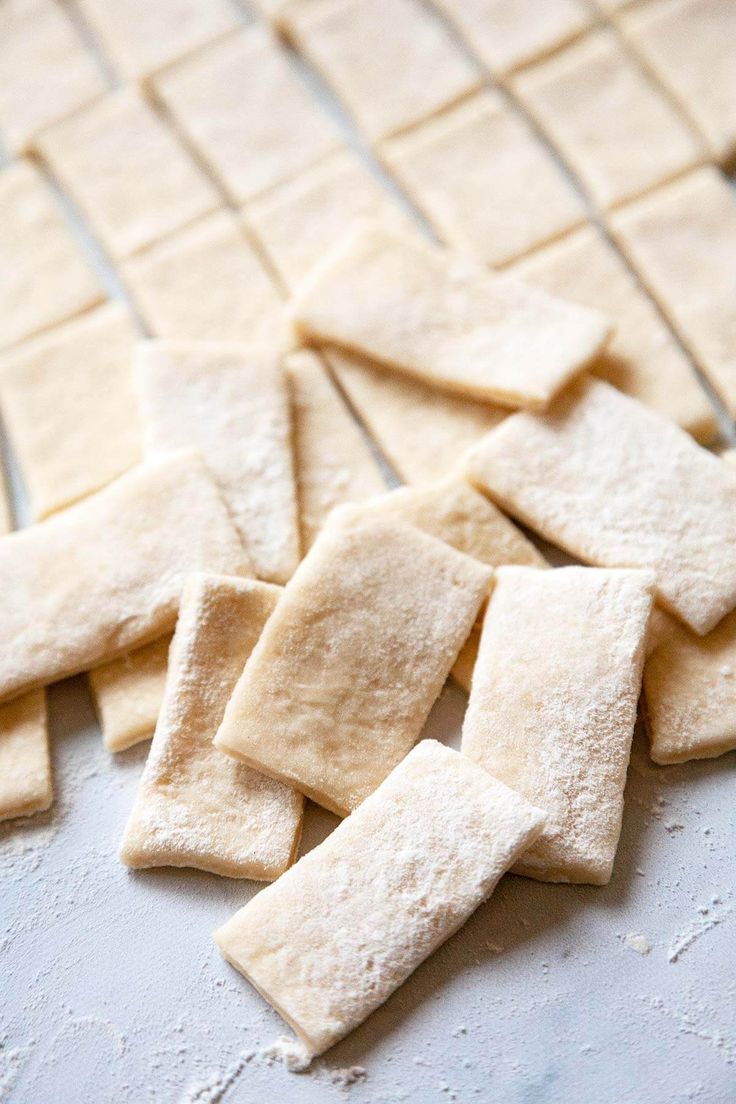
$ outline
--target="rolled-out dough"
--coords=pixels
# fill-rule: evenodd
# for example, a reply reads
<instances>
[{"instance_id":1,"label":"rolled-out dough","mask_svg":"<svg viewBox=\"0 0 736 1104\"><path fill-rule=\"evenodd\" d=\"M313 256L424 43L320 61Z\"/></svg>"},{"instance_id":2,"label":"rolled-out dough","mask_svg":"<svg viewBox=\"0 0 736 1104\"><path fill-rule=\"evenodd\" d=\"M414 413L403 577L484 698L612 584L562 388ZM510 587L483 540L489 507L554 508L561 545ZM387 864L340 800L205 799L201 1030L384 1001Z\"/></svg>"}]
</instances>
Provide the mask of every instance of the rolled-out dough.
<instances>
[{"instance_id":1,"label":"rolled-out dough","mask_svg":"<svg viewBox=\"0 0 736 1104\"><path fill-rule=\"evenodd\" d=\"M38 689L0 707L0 821L44 811L51 806L53 798L46 715L45 693L43 689Z\"/></svg>"},{"instance_id":2,"label":"rolled-out dough","mask_svg":"<svg viewBox=\"0 0 736 1104\"><path fill-rule=\"evenodd\" d=\"M99 720L105 747L112 752L119 752L152 737L159 714L167 672L170 638L169 634L128 654L91 670L88 677L93 700Z\"/></svg>"}]
</instances>

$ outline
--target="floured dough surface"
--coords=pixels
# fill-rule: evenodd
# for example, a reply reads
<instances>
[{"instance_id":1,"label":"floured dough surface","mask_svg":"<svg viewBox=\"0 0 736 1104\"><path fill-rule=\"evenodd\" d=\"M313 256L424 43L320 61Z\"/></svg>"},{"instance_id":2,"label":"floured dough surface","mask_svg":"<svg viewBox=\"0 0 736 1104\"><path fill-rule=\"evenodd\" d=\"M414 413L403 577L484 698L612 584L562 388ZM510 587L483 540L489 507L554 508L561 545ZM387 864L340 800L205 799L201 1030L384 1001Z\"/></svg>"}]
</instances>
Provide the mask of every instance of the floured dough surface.
<instances>
[{"instance_id":1,"label":"floured dough surface","mask_svg":"<svg viewBox=\"0 0 736 1104\"><path fill-rule=\"evenodd\" d=\"M0 401L5 424L20 467L35 518L42 518L101 488L141 460L141 432L131 380L130 362L138 331L130 312L120 303L109 303L37 338L0 360Z\"/></svg>"},{"instance_id":2,"label":"floured dough surface","mask_svg":"<svg viewBox=\"0 0 736 1104\"><path fill-rule=\"evenodd\" d=\"M134 651L91 670L88 677L92 697L99 720L105 747L112 752L119 752L152 737L160 710L167 672L170 636L166 635Z\"/></svg>"},{"instance_id":3,"label":"floured dough surface","mask_svg":"<svg viewBox=\"0 0 736 1104\"><path fill-rule=\"evenodd\" d=\"M279 357L263 349L236 345L148 342L138 345L134 361L135 384L140 400L146 451L149 456L193 445L200 449L223 494L226 503L259 577L272 582L285 582L294 571L300 558L298 508L292 448L292 432L288 385Z\"/></svg>"},{"instance_id":4,"label":"floured dough surface","mask_svg":"<svg viewBox=\"0 0 736 1104\"><path fill-rule=\"evenodd\" d=\"M517 790L549 814L542 835L514 866L515 871L543 880L606 884L610 878L621 827L623 796L641 682L645 636L652 603L652 573L571 567L549 571L500 567L484 623L463 732L462 751L503 782Z\"/></svg>"},{"instance_id":5,"label":"floured dough surface","mask_svg":"<svg viewBox=\"0 0 736 1104\"><path fill-rule=\"evenodd\" d=\"M369 517L362 523L327 525L294 575L251 656L229 702L215 742L219 748L295 786L312 799L341 815L351 811L372 792L412 747L488 592L492 574L489 568L409 526Z\"/></svg>"},{"instance_id":6,"label":"floured dough surface","mask_svg":"<svg viewBox=\"0 0 736 1104\"><path fill-rule=\"evenodd\" d=\"M0 821L46 810L52 805L53 795L46 715L45 693L43 689L38 689L0 707Z\"/></svg>"},{"instance_id":7,"label":"floured dough surface","mask_svg":"<svg viewBox=\"0 0 736 1104\"><path fill-rule=\"evenodd\" d=\"M517 414L507 419L469 454L465 466L470 479L510 513L581 560L600 566L649 568L655 572L658 601L703 635L736 605L736 486L726 464L701 448L674 423L596 379L584 379L575 383L545 414Z\"/></svg>"},{"instance_id":8,"label":"floured dough surface","mask_svg":"<svg viewBox=\"0 0 736 1104\"><path fill-rule=\"evenodd\" d=\"M455 932L494 888L499 878L540 833L545 814L464 757L434 741L422 741L358 809L272 886L261 892L214 934L223 956L246 976L297 1033L311 1055L321 1054L374 1012L429 954Z\"/></svg>"},{"instance_id":9,"label":"floured dough surface","mask_svg":"<svg viewBox=\"0 0 736 1104\"><path fill-rule=\"evenodd\" d=\"M384 160L445 243L467 253L492 266L501 266L581 224L586 214L582 199L522 114L495 92L486 90L406 133L384 143L380 150Z\"/></svg>"},{"instance_id":10,"label":"floured dough surface","mask_svg":"<svg viewBox=\"0 0 736 1104\"><path fill-rule=\"evenodd\" d=\"M226 876L270 880L279 876L293 860L300 836L303 798L291 788L255 772L214 748L212 741L231 692L279 596L279 588L253 581L213 575L194 575L186 584L170 655L170 666L160 717L132 811L122 841L120 855L124 864L135 867L163 866L191 866Z\"/></svg>"},{"instance_id":11,"label":"floured dough surface","mask_svg":"<svg viewBox=\"0 0 736 1104\"><path fill-rule=\"evenodd\" d=\"M379 225L366 222L347 235L301 286L292 306L298 330L310 340L326 342L368 356L394 370L454 392L508 405L536 408L546 405L552 396L599 354L609 337L609 324L603 315L551 297L516 280L491 274L465 257L395 233Z\"/></svg>"},{"instance_id":12,"label":"floured dough surface","mask_svg":"<svg viewBox=\"0 0 736 1104\"><path fill-rule=\"evenodd\" d=\"M0 700L89 669L160 636L174 627L184 575L202 569L247 575L253 570L224 504L200 454L187 449L162 460L140 465L100 492L40 524L15 532L0 540L0 576L4 597L0 611L0 635L6 644L0 661Z\"/></svg>"}]
</instances>

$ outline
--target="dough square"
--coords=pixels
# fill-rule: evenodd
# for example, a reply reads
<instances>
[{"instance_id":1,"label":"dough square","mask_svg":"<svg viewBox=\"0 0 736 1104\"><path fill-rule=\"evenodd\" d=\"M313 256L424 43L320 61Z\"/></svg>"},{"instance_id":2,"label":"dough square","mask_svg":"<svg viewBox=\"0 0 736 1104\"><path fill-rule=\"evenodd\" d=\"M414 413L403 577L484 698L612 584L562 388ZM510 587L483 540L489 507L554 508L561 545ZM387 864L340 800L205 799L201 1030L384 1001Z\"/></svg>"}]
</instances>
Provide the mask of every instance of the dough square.
<instances>
[{"instance_id":1,"label":"dough square","mask_svg":"<svg viewBox=\"0 0 736 1104\"><path fill-rule=\"evenodd\" d=\"M276 286L230 212L221 211L214 214L162 241L123 265L123 275L150 330L156 336L175 340L252 342L257 339L274 340L282 334L282 301Z\"/></svg>"},{"instance_id":2,"label":"dough square","mask_svg":"<svg viewBox=\"0 0 736 1104\"><path fill-rule=\"evenodd\" d=\"M229 702L215 741L216 747L291 785L340 816L353 811L380 783L413 746L488 593L492 570L410 526L369 517L341 525L338 514L322 531L287 587L247 664Z\"/></svg>"},{"instance_id":3,"label":"dough square","mask_svg":"<svg viewBox=\"0 0 736 1104\"><path fill-rule=\"evenodd\" d=\"M652 572L571 567L548 571L500 566L483 627L462 738L462 752L548 813L543 834L515 865L514 871L540 880L605 884L610 880L621 827L625 785L645 653L645 636L652 606Z\"/></svg>"},{"instance_id":4,"label":"dough square","mask_svg":"<svg viewBox=\"0 0 736 1104\"><path fill-rule=\"evenodd\" d=\"M718 430L715 413L686 356L657 309L618 252L601 231L589 224L556 243L511 266L510 273L553 294L589 307L607 311L617 324L610 342L592 368L593 372L622 391L672 418L703 444L712 441Z\"/></svg>"},{"instance_id":5,"label":"dough square","mask_svg":"<svg viewBox=\"0 0 736 1104\"><path fill-rule=\"evenodd\" d=\"M321 360L311 351L299 351L286 358L284 364L290 386L294 434L294 448L302 550L308 551L333 508L348 503L361 503L384 490L386 485L373 450L338 392Z\"/></svg>"},{"instance_id":6,"label":"dough square","mask_svg":"<svg viewBox=\"0 0 736 1104\"><path fill-rule=\"evenodd\" d=\"M243 974L298 1034L308 1056L319 1055L351 1031L388 998L416 967L454 932L492 891L501 875L538 836L545 815L460 754L433 741L422 741L396 768L373 795L287 873L256 896L214 934L223 956Z\"/></svg>"},{"instance_id":7,"label":"dough square","mask_svg":"<svg viewBox=\"0 0 736 1104\"><path fill-rule=\"evenodd\" d=\"M730 184L715 168L704 167L613 215L609 224L619 245L702 371L733 415L736 411L736 269L733 260L736 250L736 197Z\"/></svg>"},{"instance_id":8,"label":"dough square","mask_svg":"<svg viewBox=\"0 0 736 1104\"><path fill-rule=\"evenodd\" d=\"M139 345L134 358L134 380L140 403L146 452L149 456L191 446L200 449L221 491L230 514L260 578L273 582L287 582L300 560L298 511L292 447L292 431L288 384L277 352L237 345L149 342Z\"/></svg>"},{"instance_id":9,"label":"dough square","mask_svg":"<svg viewBox=\"0 0 736 1104\"><path fill-rule=\"evenodd\" d=\"M322 74L371 141L378 141L413 125L460 99L481 83L481 72L464 54L440 19L418 0L313 0L287 11L288 30L299 48Z\"/></svg>"},{"instance_id":10,"label":"dough square","mask_svg":"<svg viewBox=\"0 0 736 1104\"><path fill-rule=\"evenodd\" d=\"M385 142L380 149L383 159L444 242L493 266L501 266L583 223L587 214L582 200L549 151L520 113L493 91L484 91L404 134Z\"/></svg>"},{"instance_id":11,"label":"dough square","mask_svg":"<svg viewBox=\"0 0 736 1104\"><path fill-rule=\"evenodd\" d=\"M43 689L37 689L0 707L0 821L44 811L52 805L53 797L47 727L45 693Z\"/></svg>"},{"instance_id":12,"label":"dough square","mask_svg":"<svg viewBox=\"0 0 736 1104\"><path fill-rule=\"evenodd\" d=\"M301 833L303 798L296 791L249 768L217 750L212 742L231 692L279 597L279 588L253 581L213 575L194 575L186 582L172 648L162 708L150 751L119 851L122 862L131 867L175 866L199 868L222 876L273 880L293 862Z\"/></svg>"},{"instance_id":13,"label":"dough square","mask_svg":"<svg viewBox=\"0 0 736 1104\"><path fill-rule=\"evenodd\" d=\"M0 171L0 209L4 213L0 223L0 299L3 305L0 321L0 348L4 348L60 323L99 303L104 297L103 289L70 233L42 176L29 162L20 161Z\"/></svg>"},{"instance_id":14,"label":"dough square","mask_svg":"<svg viewBox=\"0 0 736 1104\"><path fill-rule=\"evenodd\" d=\"M100 242L113 258L125 258L221 206L220 197L171 131L135 87L116 90L87 109L47 130L37 143L41 155L85 215Z\"/></svg>"},{"instance_id":15,"label":"dough square","mask_svg":"<svg viewBox=\"0 0 736 1104\"><path fill-rule=\"evenodd\" d=\"M139 335L133 317L123 304L110 302L25 344L0 359L0 403L7 431L18 461L34 517L39 520L98 490L141 460L141 433L131 378L130 364L134 344Z\"/></svg>"},{"instance_id":16,"label":"dough square","mask_svg":"<svg viewBox=\"0 0 736 1104\"><path fill-rule=\"evenodd\" d=\"M198 152L236 203L245 203L304 171L343 144L335 125L296 72L284 50L264 26L254 26L226 38L171 69L155 80L154 89Z\"/></svg>"},{"instance_id":17,"label":"dough square","mask_svg":"<svg viewBox=\"0 0 736 1104\"><path fill-rule=\"evenodd\" d=\"M92 55L85 47L63 8L53 0L4 0L0 7L0 131L8 153L24 153L43 129L86 105L106 91L106 85Z\"/></svg>"},{"instance_id":18,"label":"dough square","mask_svg":"<svg viewBox=\"0 0 736 1104\"><path fill-rule=\"evenodd\" d=\"M241 20L235 7L227 0L78 0L80 9L120 74L127 79L143 79L190 54L240 25Z\"/></svg>"},{"instance_id":19,"label":"dough square","mask_svg":"<svg viewBox=\"0 0 736 1104\"><path fill-rule=\"evenodd\" d=\"M152 737L160 711L167 671L170 636L168 635L90 671L88 677L91 694L101 728L105 747L112 752L119 752Z\"/></svg>"},{"instance_id":20,"label":"dough square","mask_svg":"<svg viewBox=\"0 0 736 1104\"><path fill-rule=\"evenodd\" d=\"M702 162L705 152L694 132L669 99L632 56L612 30L598 30L554 57L524 72L513 81L513 89L578 177L596 204L605 210L629 201Z\"/></svg>"}]
</instances>

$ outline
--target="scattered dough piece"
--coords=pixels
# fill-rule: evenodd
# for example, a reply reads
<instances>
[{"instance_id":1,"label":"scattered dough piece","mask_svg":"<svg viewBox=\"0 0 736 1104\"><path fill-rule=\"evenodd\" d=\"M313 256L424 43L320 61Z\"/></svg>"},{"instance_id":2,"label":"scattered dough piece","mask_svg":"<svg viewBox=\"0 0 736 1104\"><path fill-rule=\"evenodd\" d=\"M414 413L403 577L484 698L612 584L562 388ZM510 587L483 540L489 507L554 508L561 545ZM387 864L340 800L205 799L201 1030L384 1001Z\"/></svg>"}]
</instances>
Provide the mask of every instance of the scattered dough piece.
<instances>
[{"instance_id":1,"label":"scattered dough piece","mask_svg":"<svg viewBox=\"0 0 736 1104\"><path fill-rule=\"evenodd\" d=\"M298 4L286 13L289 31L299 47L322 74L370 140L379 140L413 125L463 97L480 84L481 72L466 57L439 18L418 0L312 0L306 4Z\"/></svg>"},{"instance_id":2,"label":"scattered dough piece","mask_svg":"<svg viewBox=\"0 0 736 1104\"><path fill-rule=\"evenodd\" d=\"M216 487L199 453L188 449L155 463L141 464L108 487L46 521L0 538L0 577L3 581L3 599L0 609L0 637L5 642L0 661L0 700L87 670L164 634L174 626L184 575L203 569L248 575L252 568Z\"/></svg>"},{"instance_id":3,"label":"scattered dough piece","mask_svg":"<svg viewBox=\"0 0 736 1104\"><path fill-rule=\"evenodd\" d=\"M604 567L637 567L655 570L658 600L702 636L736 605L736 484L727 465L703 449L671 421L597 379L589 378L575 382L546 414L515 414L485 438L465 459L470 480L496 500L501 507L579 559Z\"/></svg>"},{"instance_id":4,"label":"scattered dough piece","mask_svg":"<svg viewBox=\"0 0 736 1104\"><path fill-rule=\"evenodd\" d=\"M0 821L44 811L51 806L53 799L44 689L38 689L0 707Z\"/></svg>"},{"instance_id":5,"label":"scattered dough piece","mask_svg":"<svg viewBox=\"0 0 736 1104\"><path fill-rule=\"evenodd\" d=\"M271 582L287 582L300 560L298 506L292 450L292 434L288 383L277 354L264 349L233 345L148 342L138 345L134 360L134 378L140 400L147 455L170 451L192 445L200 449L221 490L230 513L253 562L257 576Z\"/></svg>"},{"instance_id":6,"label":"scattered dough piece","mask_svg":"<svg viewBox=\"0 0 736 1104\"><path fill-rule=\"evenodd\" d=\"M287 179L293 177L339 147L342 142L334 124L298 76L283 49L264 26L254 26L221 41L169 70L155 81L156 92L235 202L245 203Z\"/></svg>"},{"instance_id":7,"label":"scattered dough piece","mask_svg":"<svg viewBox=\"0 0 736 1104\"><path fill-rule=\"evenodd\" d=\"M491 265L499 267L581 224L587 214L582 200L550 152L521 114L496 92L486 90L411 131L384 143L380 154L446 244L466 252Z\"/></svg>"},{"instance_id":8,"label":"scattered dough piece","mask_svg":"<svg viewBox=\"0 0 736 1104\"><path fill-rule=\"evenodd\" d=\"M261 892L214 934L225 959L242 972L297 1033L311 1057L325 1051L377 1009L431 952L452 935L491 892L504 872L537 837L544 823L544 814L461 755L433 741L422 741L355 813L273 885Z\"/></svg>"},{"instance_id":9,"label":"scattered dough piece","mask_svg":"<svg viewBox=\"0 0 736 1104\"><path fill-rule=\"evenodd\" d=\"M55 0L4 0L0 7L0 70L2 77L0 88L0 128L7 153L23 153L41 130L82 107L104 93L105 83L92 55L84 46L66 13Z\"/></svg>"},{"instance_id":10,"label":"scattered dough piece","mask_svg":"<svg viewBox=\"0 0 736 1104\"><path fill-rule=\"evenodd\" d=\"M716 435L718 426L713 409L690 364L654 305L618 253L601 232L591 224L513 266L509 272L549 292L590 307L608 311L617 323L611 341L592 369L595 373L629 395L671 417L701 442L708 443Z\"/></svg>"},{"instance_id":11,"label":"scattered dough piece","mask_svg":"<svg viewBox=\"0 0 736 1104\"><path fill-rule=\"evenodd\" d=\"M693 131L668 98L630 55L613 30L599 30L553 58L519 75L513 82L514 90L576 173L598 206L607 209L632 199L703 161L703 150Z\"/></svg>"},{"instance_id":12,"label":"scattered dough piece","mask_svg":"<svg viewBox=\"0 0 736 1104\"><path fill-rule=\"evenodd\" d=\"M333 507L350 502L361 502L385 490L386 484L372 450L333 384L325 367L316 355L308 351L300 351L285 359L285 366L290 383L294 424L294 446L302 545L305 552L310 548Z\"/></svg>"},{"instance_id":13,"label":"scattered dough piece","mask_svg":"<svg viewBox=\"0 0 736 1104\"><path fill-rule=\"evenodd\" d=\"M641 682L645 638L652 602L653 575L649 572L572 567L546 571L501 566L485 619L463 731L462 751L502 781L548 812L547 824L539 839L514 867L515 871L541 880L606 884L610 879L621 827L623 797Z\"/></svg>"},{"instance_id":14,"label":"scattered dough piece","mask_svg":"<svg viewBox=\"0 0 736 1104\"><path fill-rule=\"evenodd\" d=\"M37 143L41 155L73 197L89 221L100 242L113 258L125 258L222 205L218 194L171 131L134 87L115 91L83 111L47 130Z\"/></svg>"},{"instance_id":15,"label":"scattered dough piece","mask_svg":"<svg viewBox=\"0 0 736 1104\"><path fill-rule=\"evenodd\" d=\"M123 267L123 274L151 331L157 336L174 340L251 342L256 339L278 340L282 327L282 301L274 283L230 212L221 211L211 215L127 262Z\"/></svg>"},{"instance_id":16,"label":"scattered dough piece","mask_svg":"<svg viewBox=\"0 0 736 1104\"><path fill-rule=\"evenodd\" d=\"M123 77L130 79L145 78L200 48L239 25L241 20L229 0L79 0L79 6Z\"/></svg>"},{"instance_id":17,"label":"scattered dough piece","mask_svg":"<svg viewBox=\"0 0 736 1104\"><path fill-rule=\"evenodd\" d=\"M130 312L122 304L111 302L25 344L0 360L0 401L5 425L16 454L35 518L42 518L101 488L141 460L141 432L131 380L130 361L138 332Z\"/></svg>"},{"instance_id":18,"label":"scattered dough piece","mask_svg":"<svg viewBox=\"0 0 736 1104\"><path fill-rule=\"evenodd\" d=\"M128 654L89 671L89 682L105 745L110 752L119 752L152 737L160 711L167 671L170 639L168 635Z\"/></svg>"},{"instance_id":19,"label":"scattered dough piece","mask_svg":"<svg viewBox=\"0 0 736 1104\"><path fill-rule=\"evenodd\" d=\"M28 162L20 161L0 171L0 208L3 212L0 228L0 299L2 303L0 322L0 348L4 348L80 313L104 299L103 290L71 236L55 204L50 190L39 172Z\"/></svg>"},{"instance_id":20,"label":"scattered dough piece","mask_svg":"<svg viewBox=\"0 0 736 1104\"><path fill-rule=\"evenodd\" d=\"M362 223L346 236L301 286L292 306L298 331L313 340L323 341L369 356L393 369L447 390L513 406L542 407L568 382L599 354L609 336L609 324L602 314L551 297L516 280L492 274L465 257L395 233L379 225Z\"/></svg>"},{"instance_id":21,"label":"scattered dough piece","mask_svg":"<svg viewBox=\"0 0 736 1104\"><path fill-rule=\"evenodd\" d=\"M200 574L187 581L170 655L170 663L163 703L154 738L120 850L121 861L132 867L170 866L199 868L223 876L269 880L278 877L293 861L300 837L303 799L296 791L247 767L218 751L212 742L229 697L262 630L278 601L279 589L264 583Z\"/></svg>"},{"instance_id":22,"label":"scattered dough piece","mask_svg":"<svg viewBox=\"0 0 736 1104\"><path fill-rule=\"evenodd\" d=\"M614 215L610 221L613 233L675 330L732 414L736 414L736 272L733 260L736 250L736 197L730 184L715 168L702 168Z\"/></svg>"},{"instance_id":23,"label":"scattered dough piece","mask_svg":"<svg viewBox=\"0 0 736 1104\"><path fill-rule=\"evenodd\" d=\"M489 590L492 570L410 526L368 517L363 524L327 524L292 579L258 643L229 702L215 741L217 747L297 788L338 815L346 815L371 793L412 747Z\"/></svg>"}]
</instances>

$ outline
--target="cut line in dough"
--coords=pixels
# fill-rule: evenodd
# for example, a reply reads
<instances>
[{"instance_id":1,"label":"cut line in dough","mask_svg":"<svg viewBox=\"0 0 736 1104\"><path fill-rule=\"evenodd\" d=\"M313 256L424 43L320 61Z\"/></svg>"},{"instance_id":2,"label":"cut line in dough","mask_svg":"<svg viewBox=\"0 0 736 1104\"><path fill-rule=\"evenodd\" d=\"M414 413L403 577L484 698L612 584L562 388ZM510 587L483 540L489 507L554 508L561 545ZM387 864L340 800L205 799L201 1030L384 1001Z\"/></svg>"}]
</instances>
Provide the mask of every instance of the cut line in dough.
<instances>
[{"instance_id":1,"label":"cut line in dough","mask_svg":"<svg viewBox=\"0 0 736 1104\"><path fill-rule=\"evenodd\" d=\"M88 676L91 693L100 724L105 747L111 752L119 752L152 737L159 714L167 672L170 636L167 635L128 654L91 670Z\"/></svg>"},{"instance_id":2,"label":"cut line in dough","mask_svg":"<svg viewBox=\"0 0 736 1104\"><path fill-rule=\"evenodd\" d=\"M43 689L38 689L0 707L0 821L44 811L52 805L53 797L47 727L45 693Z\"/></svg>"}]
</instances>

